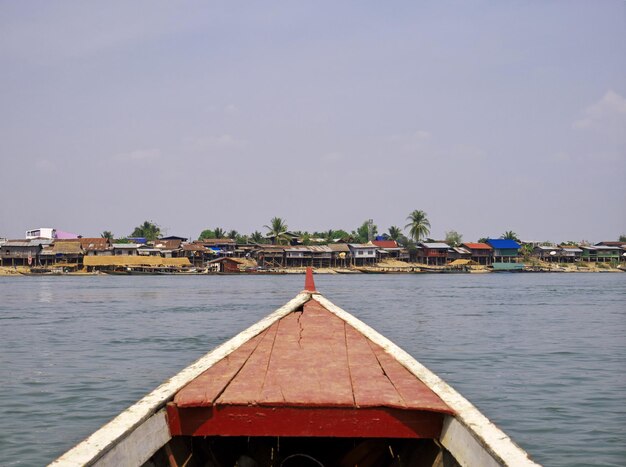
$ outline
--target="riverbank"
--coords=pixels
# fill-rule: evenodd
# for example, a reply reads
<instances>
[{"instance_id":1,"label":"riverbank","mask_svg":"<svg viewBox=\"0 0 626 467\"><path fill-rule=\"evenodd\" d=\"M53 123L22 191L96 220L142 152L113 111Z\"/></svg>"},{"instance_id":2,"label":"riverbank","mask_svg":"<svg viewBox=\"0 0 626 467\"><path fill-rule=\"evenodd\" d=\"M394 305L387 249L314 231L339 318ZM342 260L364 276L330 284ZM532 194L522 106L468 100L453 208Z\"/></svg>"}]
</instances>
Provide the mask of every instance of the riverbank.
<instances>
[{"instance_id":1,"label":"riverbank","mask_svg":"<svg viewBox=\"0 0 626 467\"><path fill-rule=\"evenodd\" d=\"M490 266L478 265L450 266L436 266L418 263L409 263L393 260L389 260L366 266L313 268L316 274L488 274L502 272L493 270ZM526 273L612 273L626 272L626 266L613 267L607 263L589 263L555 264L534 262L530 264L525 264L523 268L518 269L513 272ZM82 269L65 270L61 267L46 269L21 266L15 267L0 267L0 276L82 276L107 275L113 272L101 271L89 271ZM166 275L201 275L234 274L238 275L253 274L305 274L306 267L272 268L259 268L253 267L242 271L229 273L201 270L178 269L169 271ZM149 273L129 268L125 271L117 271L115 275L126 275L149 274ZM165 274L155 272L154 275Z\"/></svg>"}]
</instances>

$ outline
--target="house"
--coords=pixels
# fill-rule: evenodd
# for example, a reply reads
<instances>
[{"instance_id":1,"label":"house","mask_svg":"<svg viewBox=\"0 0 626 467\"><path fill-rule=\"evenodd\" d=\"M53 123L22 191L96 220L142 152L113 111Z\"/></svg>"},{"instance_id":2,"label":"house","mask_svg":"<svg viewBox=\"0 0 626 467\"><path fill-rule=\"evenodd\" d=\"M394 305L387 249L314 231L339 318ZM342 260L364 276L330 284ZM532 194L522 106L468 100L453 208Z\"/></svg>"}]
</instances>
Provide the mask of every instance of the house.
<instances>
[{"instance_id":1,"label":"house","mask_svg":"<svg viewBox=\"0 0 626 467\"><path fill-rule=\"evenodd\" d=\"M461 248L462 247L470 251L470 259L474 262L481 265L490 265L493 260L492 258L493 248L489 245L485 243L473 243L469 242L461 244Z\"/></svg>"},{"instance_id":2,"label":"house","mask_svg":"<svg viewBox=\"0 0 626 467\"><path fill-rule=\"evenodd\" d=\"M560 248L559 258L560 262L569 263L580 261L583 251L582 249L574 245L561 245Z\"/></svg>"},{"instance_id":3,"label":"house","mask_svg":"<svg viewBox=\"0 0 626 467\"><path fill-rule=\"evenodd\" d=\"M405 248L400 247L396 241L392 240L375 240L371 242L378 247L378 253L380 258L390 258L407 261L409 257L408 252Z\"/></svg>"},{"instance_id":4,"label":"house","mask_svg":"<svg viewBox=\"0 0 626 467\"><path fill-rule=\"evenodd\" d=\"M376 263L377 259L377 246L370 242L366 244L348 244L349 249L351 254L352 262L353 266L359 266L372 265Z\"/></svg>"},{"instance_id":5,"label":"house","mask_svg":"<svg viewBox=\"0 0 626 467\"><path fill-rule=\"evenodd\" d=\"M582 251L581 260L589 262L619 262L621 258L623 250L619 247L614 246L598 245L591 246L587 245L588 246L581 246Z\"/></svg>"},{"instance_id":6,"label":"house","mask_svg":"<svg viewBox=\"0 0 626 467\"><path fill-rule=\"evenodd\" d=\"M186 256L182 251L182 239L159 239L154 242L154 248L160 249L162 257L182 257Z\"/></svg>"},{"instance_id":7,"label":"house","mask_svg":"<svg viewBox=\"0 0 626 467\"><path fill-rule=\"evenodd\" d=\"M181 256L189 259L190 263L197 267L202 267L209 261L210 261L217 256L213 251L202 244L202 243L193 242L191 243L183 243L181 247Z\"/></svg>"},{"instance_id":8,"label":"house","mask_svg":"<svg viewBox=\"0 0 626 467\"><path fill-rule=\"evenodd\" d=\"M561 257L561 248L559 247L542 245L538 245L533 248L532 253L533 256L543 261L550 262L558 262Z\"/></svg>"},{"instance_id":9,"label":"house","mask_svg":"<svg viewBox=\"0 0 626 467\"><path fill-rule=\"evenodd\" d=\"M447 257L448 261L467 260L466 264L470 262L472 255L471 251L461 246L451 247L448 251Z\"/></svg>"},{"instance_id":10,"label":"house","mask_svg":"<svg viewBox=\"0 0 626 467\"><path fill-rule=\"evenodd\" d=\"M228 274L245 272L247 270L254 269L255 265L254 261L242 258L222 257L208 261L207 266L212 272L230 273Z\"/></svg>"},{"instance_id":11,"label":"house","mask_svg":"<svg viewBox=\"0 0 626 467\"><path fill-rule=\"evenodd\" d=\"M133 256L138 255L138 250L141 244L135 243L113 243L112 246L113 255L118 256Z\"/></svg>"},{"instance_id":12,"label":"house","mask_svg":"<svg viewBox=\"0 0 626 467\"><path fill-rule=\"evenodd\" d=\"M82 261L84 253L80 242L78 239L74 240L68 240L58 239L54 241L51 249L43 250L41 256L43 263L44 253L51 256L52 262L54 264L62 263L63 264L82 264ZM50 264L49 260L46 264Z\"/></svg>"},{"instance_id":13,"label":"house","mask_svg":"<svg viewBox=\"0 0 626 467\"><path fill-rule=\"evenodd\" d=\"M43 246L39 243L32 243L27 240L7 240L0 248L0 265L5 266L33 266L39 264L39 256Z\"/></svg>"},{"instance_id":14,"label":"house","mask_svg":"<svg viewBox=\"0 0 626 467\"><path fill-rule=\"evenodd\" d=\"M237 246L235 240L227 238L222 238L218 239L203 239L194 243L200 243L214 252L220 256L233 256Z\"/></svg>"},{"instance_id":15,"label":"house","mask_svg":"<svg viewBox=\"0 0 626 467\"><path fill-rule=\"evenodd\" d=\"M284 267L285 261L285 247L278 245L261 245L259 250L258 250L252 254L256 257L257 262L260 267Z\"/></svg>"},{"instance_id":16,"label":"house","mask_svg":"<svg viewBox=\"0 0 626 467\"><path fill-rule=\"evenodd\" d=\"M516 262L520 247L520 244L514 240L504 239L488 239L486 243L490 245L493 249L493 263L509 262Z\"/></svg>"},{"instance_id":17,"label":"house","mask_svg":"<svg viewBox=\"0 0 626 467\"><path fill-rule=\"evenodd\" d=\"M331 252L331 263L332 267L342 267L344 268L350 266L351 262L351 258L350 249L348 244L342 243L332 243L327 245L328 248Z\"/></svg>"},{"instance_id":18,"label":"house","mask_svg":"<svg viewBox=\"0 0 626 467\"><path fill-rule=\"evenodd\" d=\"M447 263L448 251L451 247L447 244L442 242L421 242L417 245L421 247L418 251L418 262L429 265L444 265Z\"/></svg>"},{"instance_id":19,"label":"house","mask_svg":"<svg viewBox=\"0 0 626 467\"><path fill-rule=\"evenodd\" d=\"M111 243L109 239L105 238L101 238L79 238L78 240L80 243L84 255L89 256L97 256L101 255L108 256L113 254L111 247Z\"/></svg>"}]
</instances>

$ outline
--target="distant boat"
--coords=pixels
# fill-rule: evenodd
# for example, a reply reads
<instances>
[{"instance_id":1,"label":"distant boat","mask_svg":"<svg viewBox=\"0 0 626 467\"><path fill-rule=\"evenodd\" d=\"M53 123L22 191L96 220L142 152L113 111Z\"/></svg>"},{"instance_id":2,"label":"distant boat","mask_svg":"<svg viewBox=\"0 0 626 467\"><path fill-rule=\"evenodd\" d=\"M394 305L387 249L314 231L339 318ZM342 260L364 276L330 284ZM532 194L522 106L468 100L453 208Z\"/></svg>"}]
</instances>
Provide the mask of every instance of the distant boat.
<instances>
[{"instance_id":1,"label":"distant boat","mask_svg":"<svg viewBox=\"0 0 626 467\"><path fill-rule=\"evenodd\" d=\"M51 464L55 466L97 465L150 466L194 465L203 466L301 466L360 465L383 466L417 465L432 466L537 466L524 451L451 387L390 341L318 293L309 268L305 281L305 290L276 311L207 354L153 391Z\"/></svg>"}]
</instances>

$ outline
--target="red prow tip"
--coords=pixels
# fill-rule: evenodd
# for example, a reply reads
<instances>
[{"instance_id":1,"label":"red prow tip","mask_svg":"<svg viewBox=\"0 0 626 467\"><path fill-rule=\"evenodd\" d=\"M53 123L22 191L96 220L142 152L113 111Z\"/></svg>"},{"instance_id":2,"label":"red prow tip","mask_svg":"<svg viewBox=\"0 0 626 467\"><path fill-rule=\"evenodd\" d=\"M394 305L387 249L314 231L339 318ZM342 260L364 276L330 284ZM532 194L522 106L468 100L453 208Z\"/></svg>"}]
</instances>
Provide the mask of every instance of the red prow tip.
<instances>
[{"instance_id":1,"label":"red prow tip","mask_svg":"<svg viewBox=\"0 0 626 467\"><path fill-rule=\"evenodd\" d=\"M317 292L316 289L313 276L313 270L311 267L307 267L306 269L305 286L305 291L314 293Z\"/></svg>"}]
</instances>

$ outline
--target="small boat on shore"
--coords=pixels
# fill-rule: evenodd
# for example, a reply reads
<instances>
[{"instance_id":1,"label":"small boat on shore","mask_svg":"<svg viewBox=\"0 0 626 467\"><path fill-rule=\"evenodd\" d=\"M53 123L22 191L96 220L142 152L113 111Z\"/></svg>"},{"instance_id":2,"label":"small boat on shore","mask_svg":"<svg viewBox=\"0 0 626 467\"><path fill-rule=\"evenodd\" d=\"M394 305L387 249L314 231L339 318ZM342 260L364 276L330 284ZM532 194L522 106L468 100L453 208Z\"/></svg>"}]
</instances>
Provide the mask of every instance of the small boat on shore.
<instances>
[{"instance_id":1,"label":"small boat on shore","mask_svg":"<svg viewBox=\"0 0 626 467\"><path fill-rule=\"evenodd\" d=\"M371 328L318 293L309 268L305 281L305 289L285 305L204 356L150 393L51 464L57 466L100 465L113 466L286 466L402 466L537 466L527 454L456 391L401 349Z\"/></svg>"}]
</instances>

